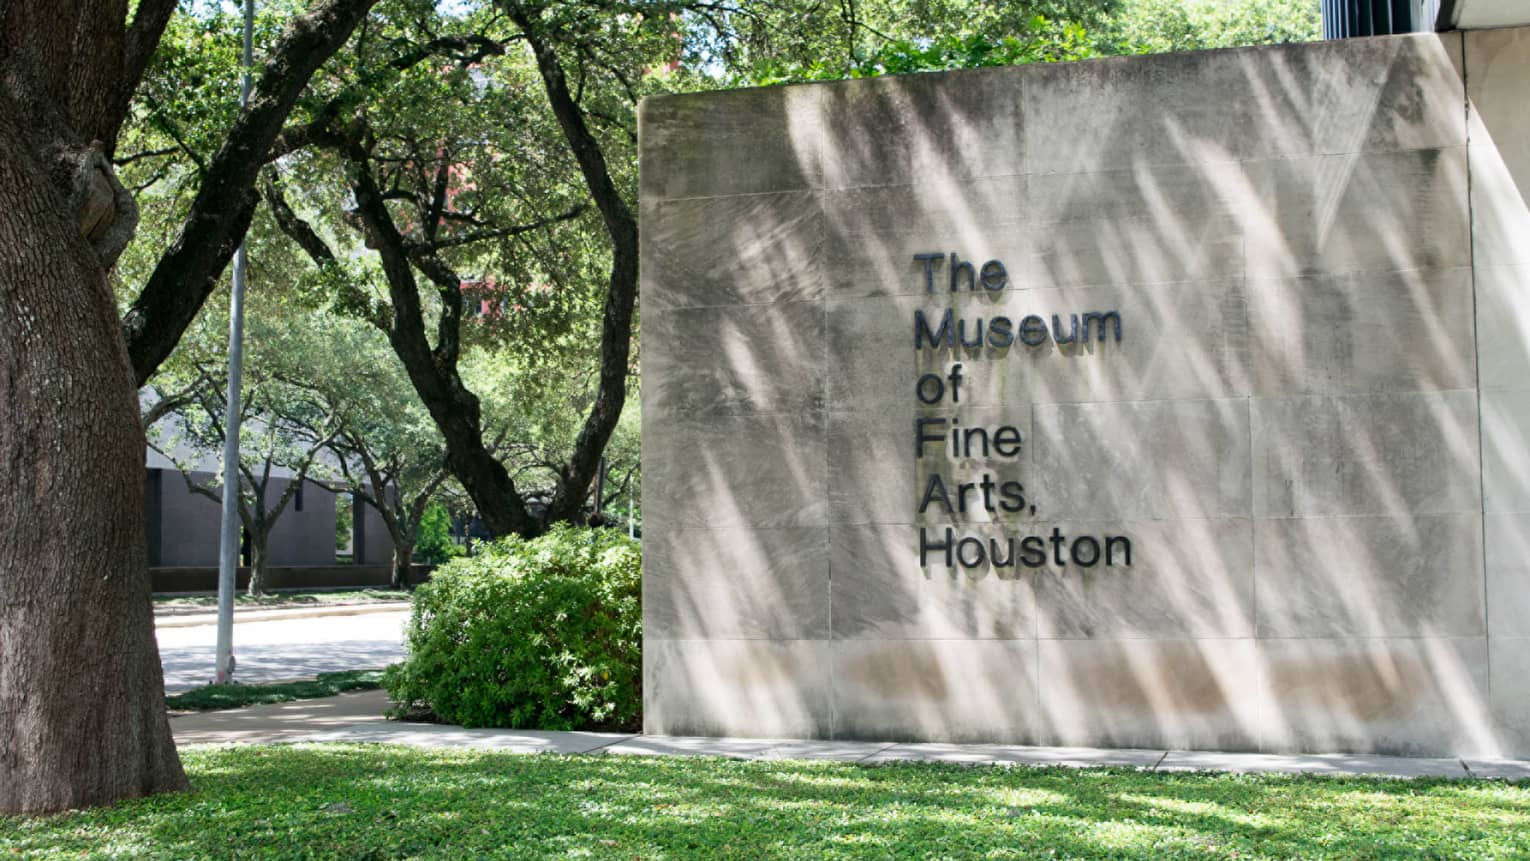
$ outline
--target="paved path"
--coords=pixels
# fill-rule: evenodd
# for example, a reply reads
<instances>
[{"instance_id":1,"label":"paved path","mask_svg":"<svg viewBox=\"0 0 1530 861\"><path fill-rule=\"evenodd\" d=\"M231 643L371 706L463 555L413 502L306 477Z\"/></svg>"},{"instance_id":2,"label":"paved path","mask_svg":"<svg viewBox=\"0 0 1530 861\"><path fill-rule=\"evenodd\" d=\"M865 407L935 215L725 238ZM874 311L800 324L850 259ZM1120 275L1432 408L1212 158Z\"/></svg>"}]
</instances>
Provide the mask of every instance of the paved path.
<instances>
[{"instance_id":1,"label":"paved path","mask_svg":"<svg viewBox=\"0 0 1530 861\"><path fill-rule=\"evenodd\" d=\"M233 632L237 682L254 683L310 678L321 672L377 668L403 659L403 630L410 613L395 610L351 615L237 615ZM213 624L184 625L185 619L178 619L175 626L161 625L156 628L167 693L176 693L208 683L213 675L216 628Z\"/></svg>"},{"instance_id":2,"label":"paved path","mask_svg":"<svg viewBox=\"0 0 1530 861\"><path fill-rule=\"evenodd\" d=\"M1412 758L1360 755L1281 755L1152 750L1121 750L1016 746L668 737L602 733L467 729L450 725L401 723L383 719L387 699L382 691L370 691L317 700L173 717L170 726L181 745L240 742L361 742L526 753L715 756L749 759L818 759L872 764L903 761L1081 767L1118 766L1160 771L1210 770L1254 773L1271 772L1419 777L1530 779L1530 761L1498 761L1446 758Z\"/></svg>"},{"instance_id":3,"label":"paved path","mask_svg":"<svg viewBox=\"0 0 1530 861\"><path fill-rule=\"evenodd\" d=\"M171 729L178 744L274 743L300 741L320 732L336 728L355 729L372 724L387 725L384 714L389 704L385 691L374 690L342 694L332 697L211 712L171 714Z\"/></svg>"}]
</instances>

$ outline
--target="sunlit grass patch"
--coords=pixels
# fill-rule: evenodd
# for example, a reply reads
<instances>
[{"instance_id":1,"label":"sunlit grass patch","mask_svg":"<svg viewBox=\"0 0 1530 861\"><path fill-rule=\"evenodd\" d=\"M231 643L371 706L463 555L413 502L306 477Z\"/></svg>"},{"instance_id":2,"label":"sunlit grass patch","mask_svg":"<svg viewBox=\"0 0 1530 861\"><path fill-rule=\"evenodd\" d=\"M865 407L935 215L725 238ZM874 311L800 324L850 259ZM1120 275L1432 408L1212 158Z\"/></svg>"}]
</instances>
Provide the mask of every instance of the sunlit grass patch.
<instances>
[{"instance_id":1,"label":"sunlit grass patch","mask_svg":"<svg viewBox=\"0 0 1530 861\"><path fill-rule=\"evenodd\" d=\"M1530 857L1530 787L1484 782L1149 773L1126 770L987 768L909 763L870 767L828 762L755 762L693 758L573 757L362 746L191 748L183 753L194 790L34 821L0 819L0 854L42 858L645 858L845 858L878 857L1031 858L1505 858Z\"/></svg>"}]
</instances>

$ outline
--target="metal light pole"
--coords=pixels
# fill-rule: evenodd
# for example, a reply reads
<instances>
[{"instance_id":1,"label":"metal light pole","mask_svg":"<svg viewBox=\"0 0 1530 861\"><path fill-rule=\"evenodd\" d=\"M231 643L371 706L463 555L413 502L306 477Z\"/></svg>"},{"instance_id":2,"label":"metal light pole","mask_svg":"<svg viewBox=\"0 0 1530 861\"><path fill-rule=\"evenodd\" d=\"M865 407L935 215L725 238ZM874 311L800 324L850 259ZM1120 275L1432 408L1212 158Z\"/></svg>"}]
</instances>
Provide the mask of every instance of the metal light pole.
<instances>
[{"instance_id":1,"label":"metal light pole","mask_svg":"<svg viewBox=\"0 0 1530 861\"><path fill-rule=\"evenodd\" d=\"M222 512L216 642L216 683L227 684L233 681L234 665L232 646L233 606L240 546L240 522L238 509L242 358L243 308L247 260L245 246L242 240L235 253L233 265L228 352L229 370L224 429ZM242 71L240 110L248 104L251 87L250 67L252 63L254 0L244 0Z\"/></svg>"}]
</instances>

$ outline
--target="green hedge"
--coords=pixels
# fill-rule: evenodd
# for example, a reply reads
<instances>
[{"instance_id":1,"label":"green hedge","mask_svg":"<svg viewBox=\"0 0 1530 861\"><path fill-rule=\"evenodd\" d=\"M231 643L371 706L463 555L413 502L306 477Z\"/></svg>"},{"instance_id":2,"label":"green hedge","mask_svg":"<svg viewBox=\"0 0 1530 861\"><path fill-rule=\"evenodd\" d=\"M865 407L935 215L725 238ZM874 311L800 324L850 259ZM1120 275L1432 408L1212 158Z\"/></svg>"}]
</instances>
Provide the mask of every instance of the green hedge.
<instances>
[{"instance_id":1,"label":"green hedge","mask_svg":"<svg viewBox=\"0 0 1530 861\"><path fill-rule=\"evenodd\" d=\"M511 537L483 546L476 556L451 560L417 590L407 634L408 658L388 670L382 681L403 714L428 709L440 720L465 726L550 729L638 729L641 721L641 564L639 545L616 530L558 527L531 541Z\"/></svg>"}]
</instances>

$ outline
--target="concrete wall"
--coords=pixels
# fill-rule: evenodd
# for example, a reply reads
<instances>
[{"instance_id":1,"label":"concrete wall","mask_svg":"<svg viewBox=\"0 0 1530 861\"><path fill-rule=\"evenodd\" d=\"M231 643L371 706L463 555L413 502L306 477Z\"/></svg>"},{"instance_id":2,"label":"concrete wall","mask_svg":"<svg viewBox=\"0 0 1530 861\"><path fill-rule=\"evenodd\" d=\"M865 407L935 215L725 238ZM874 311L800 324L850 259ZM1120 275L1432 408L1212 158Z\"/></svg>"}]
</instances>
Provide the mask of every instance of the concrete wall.
<instances>
[{"instance_id":1,"label":"concrete wall","mask_svg":"<svg viewBox=\"0 0 1530 861\"><path fill-rule=\"evenodd\" d=\"M641 109L646 728L649 732L1431 754L1530 754L1530 128L1530 31L1491 31L1121 59L649 99ZM915 350L914 312L936 319L948 308L964 319L1119 311L1123 336L1084 344ZM947 568L939 554L920 559L920 527L939 537L949 525L957 537L1120 535L1132 541L1132 565ZM917 513L932 472L954 485L987 474L1025 486L1021 512ZM1016 456L953 457L931 444L916 458L919 417L1016 428L1025 441ZM948 258L925 286L924 252L1004 263L1004 289L950 292ZM961 402L918 403L915 381L962 364Z\"/></svg>"},{"instance_id":2,"label":"concrete wall","mask_svg":"<svg viewBox=\"0 0 1530 861\"><path fill-rule=\"evenodd\" d=\"M159 553L157 558L151 558L151 565L167 567L200 566L218 566L221 511L219 503L189 490L181 474L174 470L159 470L159 515L157 519ZM209 479L209 475L198 473L193 478L201 483Z\"/></svg>"},{"instance_id":3,"label":"concrete wall","mask_svg":"<svg viewBox=\"0 0 1530 861\"><path fill-rule=\"evenodd\" d=\"M1470 104L1468 154L1470 171L1482 453L1488 682L1494 722L1505 748L1521 754L1530 752L1530 207L1530 63L1530 29L1467 32L1464 43Z\"/></svg>"},{"instance_id":4,"label":"concrete wall","mask_svg":"<svg viewBox=\"0 0 1530 861\"><path fill-rule=\"evenodd\" d=\"M157 541L158 555L151 562L156 567L217 567L222 508L218 502L188 489L181 474L174 470L159 470L158 487L156 491L151 468L146 499L152 506L157 495L159 516L149 515L149 529L159 534L150 536L151 548ZM335 496L324 487L310 482L303 490L303 509L298 511L294 499L278 519L268 543L270 566L331 566L335 564ZM386 563L391 557L391 544L376 512L368 509L382 535L383 546L367 551L382 553L377 562ZM274 502L286 488L287 479L271 479L267 498ZM208 483L214 477L204 473L193 473L194 481Z\"/></svg>"},{"instance_id":5,"label":"concrete wall","mask_svg":"<svg viewBox=\"0 0 1530 861\"><path fill-rule=\"evenodd\" d=\"M302 511L298 510L296 498L289 502L287 508L277 520L269 541L270 566L318 565L335 565L336 515L335 495L324 487L308 482L303 489ZM268 504L274 504L287 487L288 480L273 479L267 492Z\"/></svg>"},{"instance_id":6,"label":"concrete wall","mask_svg":"<svg viewBox=\"0 0 1530 861\"><path fill-rule=\"evenodd\" d=\"M380 512L368 503L358 501L353 508L355 519L353 538L353 549L357 561L372 565L392 565L393 543L385 522ZM361 540L354 540L357 534Z\"/></svg>"}]
</instances>

